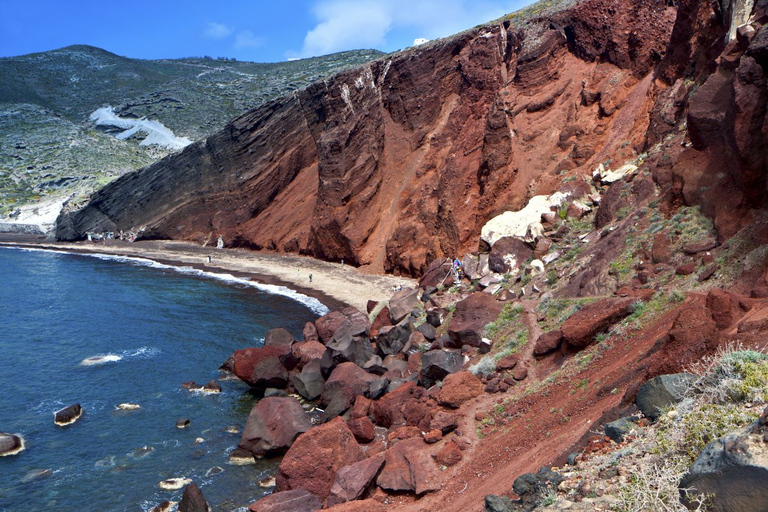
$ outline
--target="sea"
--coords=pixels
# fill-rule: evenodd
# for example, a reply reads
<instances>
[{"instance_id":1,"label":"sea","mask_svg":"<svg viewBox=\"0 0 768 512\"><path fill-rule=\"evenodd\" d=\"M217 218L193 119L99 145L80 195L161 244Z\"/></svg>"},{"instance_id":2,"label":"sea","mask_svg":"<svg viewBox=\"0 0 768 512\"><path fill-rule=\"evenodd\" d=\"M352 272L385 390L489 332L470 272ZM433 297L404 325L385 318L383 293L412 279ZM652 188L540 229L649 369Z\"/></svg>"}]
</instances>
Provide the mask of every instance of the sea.
<instances>
[{"instance_id":1,"label":"sea","mask_svg":"<svg viewBox=\"0 0 768 512\"><path fill-rule=\"evenodd\" d=\"M279 458L245 466L229 465L228 454L236 446L248 414L258 399L243 382L224 378L217 368L237 349L262 345L267 330L282 326L298 337L305 323L328 311L318 300L283 287L259 284L251 280L134 258L74 254L2 247L0 251L0 431L23 436L26 449L17 455L0 457L0 511L147 511L163 500L180 501L183 490L162 490L158 484L169 478L189 478L198 485L214 511L246 510L246 506L271 491L258 482L276 474ZM78 421L65 427L54 425L54 411L78 402L84 413ZM183 382L193 380L202 385L216 378L223 389L222 394L204 394L181 388ZM116 407L124 403L139 404L139 410L121 410ZM188 428L177 429L176 421L183 418L191 420Z\"/></svg>"}]
</instances>

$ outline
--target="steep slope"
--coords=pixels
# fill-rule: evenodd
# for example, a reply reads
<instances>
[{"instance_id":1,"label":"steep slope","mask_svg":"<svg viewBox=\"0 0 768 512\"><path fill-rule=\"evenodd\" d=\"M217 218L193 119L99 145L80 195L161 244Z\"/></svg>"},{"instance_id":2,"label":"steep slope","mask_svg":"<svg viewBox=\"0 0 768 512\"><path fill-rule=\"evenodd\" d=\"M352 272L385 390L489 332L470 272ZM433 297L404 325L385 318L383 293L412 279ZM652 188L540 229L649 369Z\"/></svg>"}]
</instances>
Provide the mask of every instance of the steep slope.
<instances>
[{"instance_id":1,"label":"steep slope","mask_svg":"<svg viewBox=\"0 0 768 512\"><path fill-rule=\"evenodd\" d=\"M330 260L342 259L378 271L419 275L434 258L478 249L480 227L502 211L521 208L532 195L554 192L603 163L614 168L636 159L671 132L701 120L690 132L695 145L681 154L680 169L670 170L671 156L661 157L657 179L682 201L692 204L709 196L688 190L713 179L735 195L723 214L744 220L744 209L758 206L759 200L737 201L751 187L745 176L763 176L758 157L740 159L740 166L713 163L705 155L720 155L715 142L733 149L739 141L717 139L718 122L731 122L733 107L717 84L707 85L728 68L713 61L728 43L735 53L746 40L741 36L729 42L725 34L742 21L715 3L650 1L585 0L552 12L534 9L470 31L376 61L360 69L348 71L245 114L210 139L104 188L81 211L72 211L58 219L58 238L81 239L86 231L143 230L143 237L201 240L220 233L228 245L299 252ZM760 139L760 101L747 134ZM722 203L721 187L712 187L706 212ZM751 152L759 142L751 139L744 142ZM718 83L729 84L733 71ZM722 106L707 114L709 104ZM721 167L729 178L720 180Z\"/></svg>"},{"instance_id":2,"label":"steep slope","mask_svg":"<svg viewBox=\"0 0 768 512\"><path fill-rule=\"evenodd\" d=\"M291 92L348 67L359 65L384 54L373 50L352 51L299 61L261 64L224 59L198 58L159 60L130 59L93 47L78 45L47 52L0 59L0 214L19 212L16 207L48 195L63 198L75 193L85 196L115 177L158 160L192 140L199 140L221 129L229 120L267 101ZM152 138L142 131L127 131L132 123L161 129L161 136ZM93 114L99 108L120 117L122 121L101 122Z\"/></svg>"}]
</instances>

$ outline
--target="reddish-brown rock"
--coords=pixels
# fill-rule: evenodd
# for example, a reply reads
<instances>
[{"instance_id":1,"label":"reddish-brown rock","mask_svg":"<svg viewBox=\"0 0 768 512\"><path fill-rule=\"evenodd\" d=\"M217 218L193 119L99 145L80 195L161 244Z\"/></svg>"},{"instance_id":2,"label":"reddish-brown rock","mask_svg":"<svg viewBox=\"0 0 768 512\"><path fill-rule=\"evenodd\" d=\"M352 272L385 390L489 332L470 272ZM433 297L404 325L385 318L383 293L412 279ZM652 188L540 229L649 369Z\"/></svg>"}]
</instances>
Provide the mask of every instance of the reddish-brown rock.
<instances>
[{"instance_id":1,"label":"reddish-brown rock","mask_svg":"<svg viewBox=\"0 0 768 512\"><path fill-rule=\"evenodd\" d=\"M367 416L364 416L348 420L347 424L350 430L353 434L356 440L361 443L368 443L374 440L375 436L375 431L373 423Z\"/></svg>"},{"instance_id":2,"label":"reddish-brown rock","mask_svg":"<svg viewBox=\"0 0 768 512\"><path fill-rule=\"evenodd\" d=\"M431 262L420 279L419 280L419 287L423 289L431 287L436 287L449 281L450 280L449 276L452 270L452 261L448 258L437 258Z\"/></svg>"},{"instance_id":3,"label":"reddish-brown rock","mask_svg":"<svg viewBox=\"0 0 768 512\"><path fill-rule=\"evenodd\" d=\"M478 377L466 370L446 376L441 389L437 396L438 404L453 408L457 408L466 401L481 395L484 389L484 386Z\"/></svg>"},{"instance_id":4,"label":"reddish-brown rock","mask_svg":"<svg viewBox=\"0 0 768 512\"><path fill-rule=\"evenodd\" d=\"M256 457L272 456L286 451L300 434L307 431L311 428L311 423L307 415L297 400L291 397L268 397L262 399L252 408L241 436L239 447L249 451Z\"/></svg>"},{"instance_id":5,"label":"reddish-brown rock","mask_svg":"<svg viewBox=\"0 0 768 512\"><path fill-rule=\"evenodd\" d=\"M384 463L385 457L383 452L356 463L340 468L336 474L335 480L330 492L329 496L325 503L326 507L331 507L338 504L356 500L361 497L370 486Z\"/></svg>"},{"instance_id":6,"label":"reddish-brown rock","mask_svg":"<svg viewBox=\"0 0 768 512\"><path fill-rule=\"evenodd\" d=\"M209 512L210 508L201 491L195 483L190 483L185 488L180 502L178 506L178 512Z\"/></svg>"},{"instance_id":7,"label":"reddish-brown rock","mask_svg":"<svg viewBox=\"0 0 768 512\"><path fill-rule=\"evenodd\" d=\"M462 460L463 455L460 449L456 443L450 441L445 443L443 447L435 454L435 460L439 464L451 467Z\"/></svg>"},{"instance_id":8,"label":"reddish-brown rock","mask_svg":"<svg viewBox=\"0 0 768 512\"><path fill-rule=\"evenodd\" d=\"M264 347L269 347L273 346L282 347L289 347L296 341L290 332L283 328L274 328L276 329L271 329L266 333L264 341Z\"/></svg>"},{"instance_id":9,"label":"reddish-brown rock","mask_svg":"<svg viewBox=\"0 0 768 512\"><path fill-rule=\"evenodd\" d=\"M557 329L542 334L537 338L533 353L537 356L545 355L558 349L562 342L563 336L561 330ZM498 364L496 369L499 369Z\"/></svg>"},{"instance_id":10,"label":"reddish-brown rock","mask_svg":"<svg viewBox=\"0 0 768 512\"><path fill-rule=\"evenodd\" d=\"M696 264L694 262L690 262L685 264L678 266L675 271L677 275L689 275L694 272L696 268Z\"/></svg>"},{"instance_id":11,"label":"reddish-brown rock","mask_svg":"<svg viewBox=\"0 0 768 512\"><path fill-rule=\"evenodd\" d=\"M303 489L295 489L267 495L249 506L249 512L283 512L287 511L296 512L313 512L323 508L322 500L317 496Z\"/></svg>"},{"instance_id":12,"label":"reddish-brown rock","mask_svg":"<svg viewBox=\"0 0 768 512\"><path fill-rule=\"evenodd\" d=\"M373 406L372 415L376 423L386 428L389 428L395 425L405 425L406 422L402 412L402 408L406 402L412 397L416 386L415 382L408 382L374 402Z\"/></svg>"},{"instance_id":13,"label":"reddish-brown rock","mask_svg":"<svg viewBox=\"0 0 768 512\"><path fill-rule=\"evenodd\" d=\"M506 356L502 358L497 361L496 369L499 371L504 371L512 369L516 366L519 360L517 355L512 355Z\"/></svg>"},{"instance_id":14,"label":"reddish-brown rock","mask_svg":"<svg viewBox=\"0 0 768 512\"><path fill-rule=\"evenodd\" d=\"M584 348L594 340L594 336L607 330L611 326L630 314L633 300L629 299L622 299L606 298L590 304L576 312L564 322L561 328L564 340L571 346L578 348Z\"/></svg>"},{"instance_id":15,"label":"reddish-brown rock","mask_svg":"<svg viewBox=\"0 0 768 512\"><path fill-rule=\"evenodd\" d=\"M379 475L376 481L377 485L386 490L395 491L410 491L419 494L440 489L440 481L436 466L432 459L425 450L426 445L421 438L416 437L399 442L386 451L386 459L384 468Z\"/></svg>"},{"instance_id":16,"label":"reddish-brown rock","mask_svg":"<svg viewBox=\"0 0 768 512\"><path fill-rule=\"evenodd\" d=\"M304 341L318 341L319 338L316 326L313 322L307 322L303 329L303 337Z\"/></svg>"},{"instance_id":17,"label":"reddish-brown rock","mask_svg":"<svg viewBox=\"0 0 768 512\"><path fill-rule=\"evenodd\" d=\"M655 263L668 263L671 259L670 240L666 233L658 233L654 236L651 254L652 260Z\"/></svg>"},{"instance_id":18,"label":"reddish-brown rock","mask_svg":"<svg viewBox=\"0 0 768 512\"><path fill-rule=\"evenodd\" d=\"M333 512L386 512L387 509L385 505L380 502L373 499L368 499L362 500L348 502L336 505L325 510Z\"/></svg>"},{"instance_id":19,"label":"reddish-brown rock","mask_svg":"<svg viewBox=\"0 0 768 512\"><path fill-rule=\"evenodd\" d=\"M427 444L433 444L438 442L442 439L443 435L442 431L439 429L433 429L425 432L423 436L424 440Z\"/></svg>"},{"instance_id":20,"label":"reddish-brown rock","mask_svg":"<svg viewBox=\"0 0 768 512\"><path fill-rule=\"evenodd\" d=\"M706 303L707 307L711 312L712 317L715 321L717 328L723 329L733 324L744 312L752 308L747 299L742 298L734 294L718 289L713 289L708 292Z\"/></svg>"},{"instance_id":21,"label":"reddish-brown rock","mask_svg":"<svg viewBox=\"0 0 768 512\"><path fill-rule=\"evenodd\" d=\"M443 411L438 411L433 417L430 423L430 429L435 429L439 430L444 434L446 434L457 428L459 419L457 415L454 413Z\"/></svg>"},{"instance_id":22,"label":"reddish-brown rock","mask_svg":"<svg viewBox=\"0 0 768 512\"><path fill-rule=\"evenodd\" d=\"M364 455L359 445L343 419L337 418L327 423L314 428L298 437L281 462L276 479L276 492L302 488L316 495L322 500L326 499L335 480L335 474L340 468L362 460Z\"/></svg>"},{"instance_id":23,"label":"reddish-brown rock","mask_svg":"<svg viewBox=\"0 0 768 512\"><path fill-rule=\"evenodd\" d=\"M336 331L346 323L350 325L350 329L353 334L365 332L367 336L370 332L370 326L366 315L353 307L349 306L337 311L331 312L317 319L315 323L320 341L327 345L333 338Z\"/></svg>"},{"instance_id":24,"label":"reddish-brown rock","mask_svg":"<svg viewBox=\"0 0 768 512\"><path fill-rule=\"evenodd\" d=\"M360 395L355 398L356 399L350 412L350 418L352 419L364 417L368 416L372 407L373 402L368 398L364 396Z\"/></svg>"},{"instance_id":25,"label":"reddish-brown rock","mask_svg":"<svg viewBox=\"0 0 768 512\"><path fill-rule=\"evenodd\" d=\"M268 387L283 388L288 384L288 371L282 363L281 358L291 348L279 347L265 347L263 348L248 348L236 351L234 355L233 371L236 376L251 386L263 389Z\"/></svg>"},{"instance_id":26,"label":"reddish-brown rock","mask_svg":"<svg viewBox=\"0 0 768 512\"><path fill-rule=\"evenodd\" d=\"M325 345L317 341L298 342L292 346L292 354L298 361L298 369L302 368L309 361L322 359L324 352L325 354L326 349Z\"/></svg>"},{"instance_id":27,"label":"reddish-brown rock","mask_svg":"<svg viewBox=\"0 0 768 512\"><path fill-rule=\"evenodd\" d=\"M492 295L480 292L474 292L456 304L452 319L448 331L449 335L453 344L458 347L465 345L479 347L481 343L483 330L487 324L496 320L501 310L501 306Z\"/></svg>"}]
</instances>

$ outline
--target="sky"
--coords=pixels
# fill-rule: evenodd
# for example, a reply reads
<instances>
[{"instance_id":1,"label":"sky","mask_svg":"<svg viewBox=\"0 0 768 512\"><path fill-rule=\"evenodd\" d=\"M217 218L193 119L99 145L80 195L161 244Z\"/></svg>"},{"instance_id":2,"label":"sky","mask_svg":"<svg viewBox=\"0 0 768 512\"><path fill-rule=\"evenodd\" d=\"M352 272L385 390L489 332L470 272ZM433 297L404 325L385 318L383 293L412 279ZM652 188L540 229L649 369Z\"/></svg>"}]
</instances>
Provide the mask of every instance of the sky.
<instances>
[{"instance_id":1,"label":"sky","mask_svg":"<svg viewBox=\"0 0 768 512\"><path fill-rule=\"evenodd\" d=\"M170 0L0 0L0 57L46 51L76 44L92 45L126 57L152 59L200 56L223 57L259 62L277 62L289 59L309 57L353 49L376 49L389 52L411 46L416 38L433 39L446 36L494 19L530 4L533 0L191 0L184 1Z\"/></svg>"}]
</instances>

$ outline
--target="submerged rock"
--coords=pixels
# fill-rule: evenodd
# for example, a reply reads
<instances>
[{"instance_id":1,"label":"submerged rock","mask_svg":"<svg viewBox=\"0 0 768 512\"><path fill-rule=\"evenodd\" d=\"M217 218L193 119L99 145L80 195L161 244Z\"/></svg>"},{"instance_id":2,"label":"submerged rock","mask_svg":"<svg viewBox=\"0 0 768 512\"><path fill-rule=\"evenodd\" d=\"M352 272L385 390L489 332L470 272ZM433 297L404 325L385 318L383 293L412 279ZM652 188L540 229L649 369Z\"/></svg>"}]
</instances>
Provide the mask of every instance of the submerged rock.
<instances>
[{"instance_id":1,"label":"submerged rock","mask_svg":"<svg viewBox=\"0 0 768 512\"><path fill-rule=\"evenodd\" d=\"M186 485L190 484L192 481L191 479L183 477L177 477L164 480L158 483L158 487L165 490L176 490L180 489Z\"/></svg>"}]
</instances>

